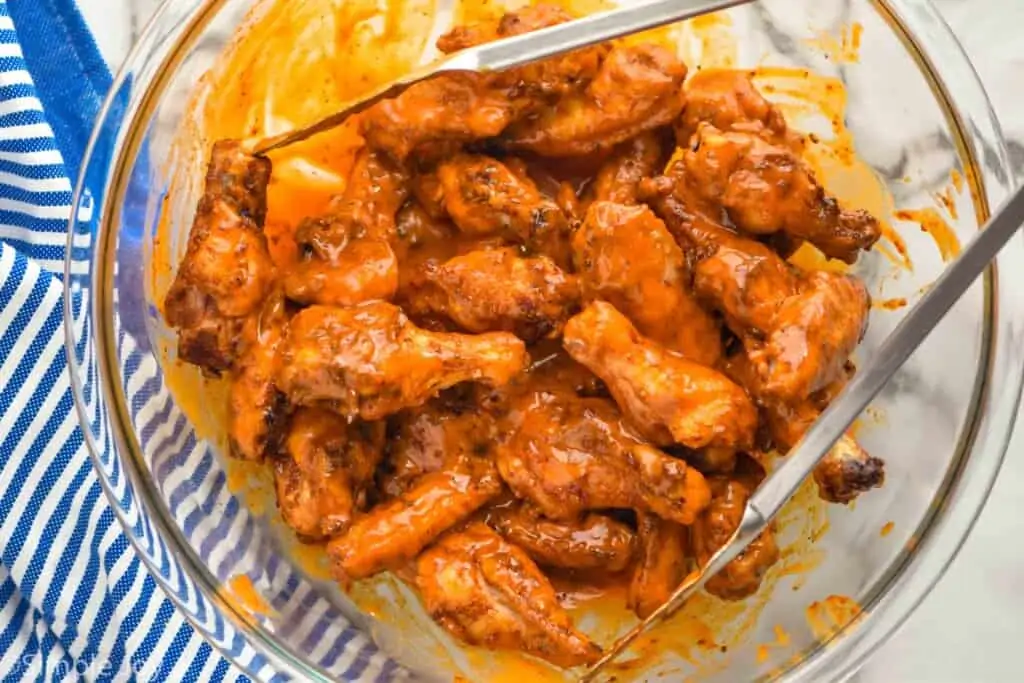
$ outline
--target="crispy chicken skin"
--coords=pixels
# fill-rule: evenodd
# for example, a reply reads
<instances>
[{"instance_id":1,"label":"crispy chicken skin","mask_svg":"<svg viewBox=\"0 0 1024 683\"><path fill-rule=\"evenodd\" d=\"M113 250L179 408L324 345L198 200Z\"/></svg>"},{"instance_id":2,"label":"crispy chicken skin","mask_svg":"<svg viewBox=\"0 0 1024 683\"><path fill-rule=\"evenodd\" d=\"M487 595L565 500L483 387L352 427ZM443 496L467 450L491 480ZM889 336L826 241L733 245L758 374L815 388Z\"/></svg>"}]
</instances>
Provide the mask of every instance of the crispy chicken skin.
<instances>
[{"instance_id":1,"label":"crispy chicken skin","mask_svg":"<svg viewBox=\"0 0 1024 683\"><path fill-rule=\"evenodd\" d=\"M691 528L691 538L695 557L699 566L704 566L715 552L726 543L739 525L750 492L741 482L718 478L709 480L713 493L711 504ZM748 597L757 591L766 572L779 558L779 553L775 540L773 527L769 527L734 560L706 584L706 591L725 600L738 600Z\"/></svg>"},{"instance_id":2,"label":"crispy chicken skin","mask_svg":"<svg viewBox=\"0 0 1024 683\"><path fill-rule=\"evenodd\" d=\"M534 183L521 168L482 155L460 154L445 161L438 167L438 175L443 194L445 208L454 223L464 234L477 237L493 235L528 246L532 250L550 258L561 267L566 267L569 260L570 226L564 214L555 202L541 194Z\"/></svg>"},{"instance_id":3,"label":"crispy chicken skin","mask_svg":"<svg viewBox=\"0 0 1024 683\"><path fill-rule=\"evenodd\" d=\"M861 250L868 250L881 235L878 221L866 211L842 209L834 196L825 191L799 157L788 148L771 144L756 134L744 132L722 132L708 124L701 124L690 147L683 156L688 181L709 201L719 204L739 229L752 234L765 235L783 232L794 238L812 243L826 255L850 263L855 263Z\"/></svg>"},{"instance_id":4,"label":"crispy chicken skin","mask_svg":"<svg viewBox=\"0 0 1024 683\"><path fill-rule=\"evenodd\" d=\"M867 453L848 432L833 447L815 469L814 476L821 498L828 502L848 504L862 493L884 485L885 462ZM773 446L784 453L791 449L811 426L834 395L838 394L845 377L804 400L787 403L764 395L758 398L762 416ZM757 397L761 387L760 381L749 359L742 353L727 360L725 367L727 374Z\"/></svg>"},{"instance_id":5,"label":"crispy chicken skin","mask_svg":"<svg viewBox=\"0 0 1024 683\"><path fill-rule=\"evenodd\" d=\"M601 654L601 649L584 634L576 630L568 614L560 605L551 583L523 550L507 542L484 524L475 524L464 531L447 535L421 556L417 564L416 584L422 595L428 613L447 630L464 642L492 649L521 651L565 668L594 662Z\"/></svg>"},{"instance_id":6,"label":"crispy chicken skin","mask_svg":"<svg viewBox=\"0 0 1024 683\"><path fill-rule=\"evenodd\" d=\"M750 72L726 69L700 69L688 80L685 87L686 103L682 115L676 125L677 142L680 147L688 147L700 124L705 122L722 131L743 131L756 133L768 141L793 147L800 137L789 131L782 113L762 96L753 84Z\"/></svg>"},{"instance_id":7,"label":"crispy chicken skin","mask_svg":"<svg viewBox=\"0 0 1024 683\"><path fill-rule=\"evenodd\" d=\"M478 458L467 458L451 467L422 476L402 496L376 506L355 521L344 534L334 538L326 547L336 576L343 584L371 576L381 571L399 568L414 558L428 545L445 531L462 522L501 493L502 485L492 462Z\"/></svg>"},{"instance_id":8,"label":"crispy chicken skin","mask_svg":"<svg viewBox=\"0 0 1024 683\"><path fill-rule=\"evenodd\" d=\"M228 407L228 434L230 451L233 457L251 461L262 461L266 455L275 451L280 439L287 413L287 400L276 386L276 378L280 368L280 345L287 321L284 298L280 291L272 292L264 304L262 310L245 321L242 332L242 350L237 362L230 389Z\"/></svg>"},{"instance_id":9,"label":"crispy chicken skin","mask_svg":"<svg viewBox=\"0 0 1024 683\"><path fill-rule=\"evenodd\" d=\"M493 385L504 385L527 366L528 358L522 341L507 333L468 335L429 332L413 325L398 307L382 302L372 302L352 308L310 307L298 313L292 320L282 347L282 362L278 385L294 404L328 407L346 416L374 420L423 403L444 389L466 381L479 381Z\"/></svg>"},{"instance_id":10,"label":"crispy chicken skin","mask_svg":"<svg viewBox=\"0 0 1024 683\"><path fill-rule=\"evenodd\" d=\"M486 457L491 451L497 438L497 420L474 400L476 396L468 392L459 392L454 396L451 390L421 406L403 411L390 418L386 473L381 482L381 489L387 496L399 496L419 477L454 465L471 455Z\"/></svg>"},{"instance_id":11,"label":"crispy chicken skin","mask_svg":"<svg viewBox=\"0 0 1024 683\"><path fill-rule=\"evenodd\" d=\"M284 274L284 287L290 299L305 304L348 306L371 300L389 300L395 295L399 281L398 263L392 245L396 237L396 214L409 193L407 175L378 154L365 149L359 153L343 193L332 202L332 206L325 215L306 219L296 229L295 238L300 250L299 261Z\"/></svg>"},{"instance_id":12,"label":"crispy chicken skin","mask_svg":"<svg viewBox=\"0 0 1024 683\"><path fill-rule=\"evenodd\" d=\"M665 146L658 132L647 132L621 144L615 149L610 158L602 164L593 182L590 192L591 200L613 202L620 204L634 204L638 202L638 187L643 178L656 175L663 167L666 160Z\"/></svg>"},{"instance_id":13,"label":"crispy chicken skin","mask_svg":"<svg viewBox=\"0 0 1024 683\"><path fill-rule=\"evenodd\" d=\"M665 603L687 575L687 566L688 528L646 513L638 513L638 556L627 596L627 605L639 618L644 619Z\"/></svg>"},{"instance_id":14,"label":"crispy chicken skin","mask_svg":"<svg viewBox=\"0 0 1024 683\"><path fill-rule=\"evenodd\" d=\"M275 484L279 509L285 522L304 540L317 541L335 536L346 529L357 512L365 507L367 487L372 484L374 471L381 459L384 447L385 431L383 423L350 423L337 414L319 409L299 408L291 418L284 450L274 461Z\"/></svg>"},{"instance_id":15,"label":"crispy chicken skin","mask_svg":"<svg viewBox=\"0 0 1024 683\"><path fill-rule=\"evenodd\" d=\"M720 332L714 320L698 303L690 291L690 275L685 255L663 223L648 207L599 201L590 206L585 219L572 239L574 259L585 297L590 300L603 300L611 303L630 319L644 335L698 363L714 366L721 354Z\"/></svg>"},{"instance_id":16,"label":"crispy chicken skin","mask_svg":"<svg viewBox=\"0 0 1024 683\"><path fill-rule=\"evenodd\" d=\"M517 114L534 110L557 98L579 90L593 79L610 48L603 43L522 67L494 73L489 78L489 83L509 96L517 106ZM437 46L441 52L449 53L496 40L524 34L571 20L573 15L555 5L540 4L522 8L505 14L498 20L456 27L438 39Z\"/></svg>"},{"instance_id":17,"label":"crispy chicken skin","mask_svg":"<svg viewBox=\"0 0 1024 683\"><path fill-rule=\"evenodd\" d=\"M682 84L686 74L686 66L670 51L656 45L634 45L614 47L605 59L591 83L581 92L561 98L555 105L512 125L502 136L505 145L511 150L523 150L548 157L580 156L609 149L637 135L670 123L678 116L683 107Z\"/></svg>"},{"instance_id":18,"label":"crispy chicken skin","mask_svg":"<svg viewBox=\"0 0 1024 683\"><path fill-rule=\"evenodd\" d=\"M715 447L733 448L751 445L757 428L757 410L747 394L722 373L684 358L641 336L627 318L606 302L593 302L566 325L563 343L570 355L601 378L630 422L648 439L658 445L680 444L690 448Z\"/></svg>"},{"instance_id":19,"label":"crispy chicken skin","mask_svg":"<svg viewBox=\"0 0 1024 683\"><path fill-rule=\"evenodd\" d=\"M608 401L594 398L579 399L573 395L540 391L521 395L514 399L505 441L498 446L496 459L501 476L517 496L530 501L550 519L572 521L588 510L618 508L645 510L682 524L690 524L707 504L709 495L703 476L680 460L668 456L643 442L623 426L622 417Z\"/></svg>"},{"instance_id":20,"label":"crispy chicken skin","mask_svg":"<svg viewBox=\"0 0 1024 683\"><path fill-rule=\"evenodd\" d=\"M636 535L627 525L600 514L590 514L573 521L549 520L527 503L500 507L488 515L488 523L510 542L522 549L541 566L580 570L593 570L610 573L622 571L632 562Z\"/></svg>"},{"instance_id":21,"label":"crispy chicken skin","mask_svg":"<svg viewBox=\"0 0 1024 683\"><path fill-rule=\"evenodd\" d=\"M578 307L580 299L577 279L565 273L546 257L521 258L514 247L476 251L448 260L432 275L432 280L446 296L440 311L468 332L504 331L513 333L528 343L559 335L566 321Z\"/></svg>"},{"instance_id":22,"label":"crispy chicken skin","mask_svg":"<svg viewBox=\"0 0 1024 683\"><path fill-rule=\"evenodd\" d=\"M199 201L184 257L165 299L164 314L168 325L178 330L178 358L201 367L207 375L217 376L233 367L238 350L238 344L246 318L258 312L273 285L275 271L262 230L266 215L267 191L272 163L267 159L248 155L237 141L225 140L215 143L212 149L202 197Z\"/></svg>"}]
</instances>

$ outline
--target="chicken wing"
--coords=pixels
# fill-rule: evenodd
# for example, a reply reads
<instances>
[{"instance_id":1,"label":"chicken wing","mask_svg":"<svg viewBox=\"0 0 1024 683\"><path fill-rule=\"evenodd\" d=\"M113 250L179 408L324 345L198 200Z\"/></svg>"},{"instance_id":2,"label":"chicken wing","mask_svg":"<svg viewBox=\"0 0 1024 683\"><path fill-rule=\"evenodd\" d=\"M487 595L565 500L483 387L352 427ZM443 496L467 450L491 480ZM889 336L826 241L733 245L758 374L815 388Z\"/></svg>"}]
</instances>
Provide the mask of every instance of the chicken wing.
<instances>
[{"instance_id":1,"label":"chicken wing","mask_svg":"<svg viewBox=\"0 0 1024 683\"><path fill-rule=\"evenodd\" d=\"M251 461L262 461L266 455L275 451L278 446L287 411L287 398L277 389L276 378L280 368L280 344L285 332L286 316L284 297L279 290L270 294L259 314L252 315L245 322L242 332L242 351L236 363L236 371L231 384L228 406L228 434L230 451L233 457Z\"/></svg>"},{"instance_id":2,"label":"chicken wing","mask_svg":"<svg viewBox=\"0 0 1024 683\"><path fill-rule=\"evenodd\" d=\"M316 541L332 537L344 531L350 524L356 512L365 508L367 487L372 484L374 471L383 454L385 432L384 423L351 423L334 413L318 409L300 408L292 417L284 450L274 462L275 485L279 509L286 523L304 540Z\"/></svg>"},{"instance_id":3,"label":"chicken wing","mask_svg":"<svg viewBox=\"0 0 1024 683\"><path fill-rule=\"evenodd\" d=\"M523 652L546 660L559 666L568 667L591 663L601 656L601 649L586 636L575 628L569 616L559 604L556 593L548 579L522 550L507 542L483 524L475 524L463 532L449 534L421 556L417 564L417 583L428 613L447 630L464 642L491 649Z\"/></svg>"},{"instance_id":4,"label":"chicken wing","mask_svg":"<svg viewBox=\"0 0 1024 683\"><path fill-rule=\"evenodd\" d=\"M835 197L825 191L802 161L790 149L769 143L756 134L743 132L722 132L707 123L698 128L693 144L683 155L688 181L709 201L719 203L736 226L743 231L759 235L768 235L781 232L813 244L826 255L850 263L855 262L861 250L870 249L881 235L878 221L867 211L842 209Z\"/></svg>"},{"instance_id":5,"label":"chicken wing","mask_svg":"<svg viewBox=\"0 0 1024 683\"><path fill-rule=\"evenodd\" d=\"M399 280L398 263L391 244L396 241L396 214L408 195L408 180L405 173L393 166L378 154L364 149L358 156L343 194L336 198L327 214L306 219L296 229L295 238L300 250L300 260L290 268L284 277L284 285L289 298L304 304L348 306L371 300L389 300L395 295Z\"/></svg>"},{"instance_id":6,"label":"chicken wing","mask_svg":"<svg viewBox=\"0 0 1024 683\"><path fill-rule=\"evenodd\" d=\"M757 410L747 394L723 374L674 354L640 335L626 317L606 302L593 302L566 325L563 343L570 355L600 377L632 424L648 439L659 446L678 443L690 448L715 447L734 448L752 445L757 425Z\"/></svg>"},{"instance_id":7,"label":"chicken wing","mask_svg":"<svg viewBox=\"0 0 1024 683\"><path fill-rule=\"evenodd\" d=\"M518 396L513 402L506 440L497 447L497 464L502 477L517 496L532 501L545 516L557 520L572 521L588 510L618 508L645 510L682 524L690 524L707 504L709 495L703 476L680 460L672 458L646 444L623 426L621 416L610 403L602 399L579 399L573 395L539 391Z\"/></svg>"},{"instance_id":8,"label":"chicken wing","mask_svg":"<svg viewBox=\"0 0 1024 683\"><path fill-rule=\"evenodd\" d=\"M558 101L555 105L510 126L501 137L508 149L525 150L548 157L578 156L609 149L637 135L670 123L678 116L683 106L682 82L686 74L686 67L670 50L650 44L614 47L604 60L593 80L582 92L568 95Z\"/></svg>"},{"instance_id":9,"label":"chicken wing","mask_svg":"<svg viewBox=\"0 0 1024 683\"><path fill-rule=\"evenodd\" d=\"M203 369L206 374L216 376L232 368L237 356L239 339L246 319L258 311L273 287L275 270L263 232L271 167L269 159L249 155L238 141L227 140L214 143L203 191L189 236L186 252L165 300L164 313L168 325L178 330L178 357Z\"/></svg>"},{"instance_id":10,"label":"chicken wing","mask_svg":"<svg viewBox=\"0 0 1024 683\"><path fill-rule=\"evenodd\" d=\"M714 366L721 354L721 337L716 323L690 293L690 275L685 255L664 225L645 205L633 206L600 201L591 205L584 221L573 238L574 258L585 298L610 302L630 319L644 335L698 363Z\"/></svg>"},{"instance_id":11,"label":"chicken wing","mask_svg":"<svg viewBox=\"0 0 1024 683\"><path fill-rule=\"evenodd\" d=\"M471 455L483 457L490 452L497 438L497 420L476 402L462 395L452 395L449 391L419 407L403 411L392 418L388 448L387 469L381 488L390 497L400 496L418 477L452 466Z\"/></svg>"},{"instance_id":12,"label":"chicken wing","mask_svg":"<svg viewBox=\"0 0 1024 683\"><path fill-rule=\"evenodd\" d=\"M816 420L832 395L839 392L833 385L844 383L845 377L807 399L788 403L757 393L761 391L761 382L750 360L742 353L727 360L725 367L727 374L758 398L766 426L774 447L785 453L797 443ZM884 461L868 454L857 442L852 434L847 433L833 447L815 469L814 474L820 497L828 502L849 503L859 495L884 483Z\"/></svg>"},{"instance_id":13,"label":"chicken wing","mask_svg":"<svg viewBox=\"0 0 1024 683\"><path fill-rule=\"evenodd\" d=\"M655 175L664 167L666 146L657 132L647 132L621 144L601 166L590 189L589 196L594 201L606 201L621 204L634 204L638 202L638 189L641 179Z\"/></svg>"},{"instance_id":14,"label":"chicken wing","mask_svg":"<svg viewBox=\"0 0 1024 683\"><path fill-rule=\"evenodd\" d=\"M689 147L691 139L703 121L722 131L743 131L756 133L772 143L794 147L799 143L799 136L789 131L783 114L763 97L753 84L750 72L730 69L700 69L685 84L686 105L676 127L677 142L680 147Z\"/></svg>"},{"instance_id":15,"label":"chicken wing","mask_svg":"<svg viewBox=\"0 0 1024 683\"><path fill-rule=\"evenodd\" d=\"M489 84L508 94L517 106L517 114L521 115L537 109L557 98L582 89L593 79L609 49L608 44L599 44L525 66L489 74ZM571 20L573 15L556 5L540 4L505 13L498 21L490 21L457 27L439 38L436 45L441 52L449 53L496 40L527 33Z\"/></svg>"},{"instance_id":16,"label":"chicken wing","mask_svg":"<svg viewBox=\"0 0 1024 683\"><path fill-rule=\"evenodd\" d=\"M497 136L515 119L516 106L507 94L493 87L486 76L468 73L449 73L415 84L397 97L381 101L364 112L360 120L361 130L370 147L384 152L397 161L404 161L416 152L419 156L440 144L442 148Z\"/></svg>"},{"instance_id":17,"label":"chicken wing","mask_svg":"<svg viewBox=\"0 0 1024 683\"><path fill-rule=\"evenodd\" d=\"M870 301L866 288L860 280L852 276L825 271L809 273L803 280L800 293L782 301L774 315L772 325L763 343L749 341L744 345L759 377L761 394L789 402L798 401L825 387L843 375L846 362L864 335L867 326Z\"/></svg>"},{"instance_id":18,"label":"chicken wing","mask_svg":"<svg viewBox=\"0 0 1024 683\"><path fill-rule=\"evenodd\" d=\"M688 532L687 527L644 513L639 513L637 534L639 543L638 560L635 567L627 596L627 605L639 618L644 619L665 603L687 575L688 563L687 553L688 543Z\"/></svg>"},{"instance_id":19,"label":"chicken wing","mask_svg":"<svg viewBox=\"0 0 1024 683\"><path fill-rule=\"evenodd\" d=\"M594 570L611 573L622 571L632 562L635 540L634 532L628 526L603 515L591 514L574 521L560 521L548 519L527 504L512 506L504 506L488 514L488 523L510 542L522 549L534 560L543 566L580 570Z\"/></svg>"},{"instance_id":20,"label":"chicken wing","mask_svg":"<svg viewBox=\"0 0 1024 683\"><path fill-rule=\"evenodd\" d=\"M691 244L695 245L699 260L694 267L694 289L699 298L721 311L729 328L741 338L761 378L761 392L788 402L803 399L837 379L850 354L865 333L870 302L865 286L856 277L827 271L801 274L769 248L754 240L742 237L689 211L686 195L670 190L655 201L659 209Z\"/></svg>"},{"instance_id":21,"label":"chicken wing","mask_svg":"<svg viewBox=\"0 0 1024 683\"><path fill-rule=\"evenodd\" d=\"M443 389L465 381L479 381L493 385L504 385L527 366L528 359L523 342L509 333L493 333L477 336L428 332L413 325L398 307L382 302L371 302L354 308L310 307L300 312L292 320L282 347L282 363L278 384L294 404L329 407L343 415L371 421L423 403Z\"/></svg>"},{"instance_id":22,"label":"chicken wing","mask_svg":"<svg viewBox=\"0 0 1024 683\"><path fill-rule=\"evenodd\" d=\"M721 478L710 479L713 495L711 503L691 529L693 551L699 566L704 566L715 552L729 540L741 521L746 503L750 493L741 483ZM779 551L775 541L774 528L768 527L741 554L707 582L706 591L725 600L739 600L749 596L757 591L766 572L779 558Z\"/></svg>"},{"instance_id":23,"label":"chicken wing","mask_svg":"<svg viewBox=\"0 0 1024 683\"><path fill-rule=\"evenodd\" d=\"M411 560L442 533L470 517L476 511L501 493L502 484L491 462L477 458L467 458L451 468L424 475L400 497L377 506L358 519L340 536L335 537L326 548L332 562L335 575L342 584L368 577L381 571L399 568Z\"/></svg>"},{"instance_id":24,"label":"chicken wing","mask_svg":"<svg viewBox=\"0 0 1024 683\"><path fill-rule=\"evenodd\" d=\"M569 259L570 226L565 216L555 202L541 194L534 183L525 173L489 157L466 154L461 154L445 161L438 167L438 175L443 192L445 208L458 228L465 234L478 236L497 235L528 246L533 250L550 258L561 267L567 267Z\"/></svg>"},{"instance_id":25,"label":"chicken wing","mask_svg":"<svg viewBox=\"0 0 1024 683\"><path fill-rule=\"evenodd\" d=\"M443 313L468 332L508 331L529 343L559 335L566 321L578 307L580 298L578 283L574 277L565 273L546 257L521 258L514 247L476 251L451 259L440 266L432 276L432 280L446 296L438 313Z\"/></svg>"}]
</instances>

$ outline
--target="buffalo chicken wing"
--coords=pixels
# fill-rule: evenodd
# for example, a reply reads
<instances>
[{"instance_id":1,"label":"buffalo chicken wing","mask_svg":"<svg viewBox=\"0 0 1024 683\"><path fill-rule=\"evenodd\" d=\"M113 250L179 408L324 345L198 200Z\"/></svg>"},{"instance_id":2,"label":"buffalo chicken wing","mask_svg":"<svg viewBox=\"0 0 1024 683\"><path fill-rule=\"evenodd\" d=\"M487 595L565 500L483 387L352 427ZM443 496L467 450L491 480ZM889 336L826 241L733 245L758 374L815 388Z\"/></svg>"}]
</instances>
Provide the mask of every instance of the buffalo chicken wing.
<instances>
[{"instance_id":1,"label":"buffalo chicken wing","mask_svg":"<svg viewBox=\"0 0 1024 683\"><path fill-rule=\"evenodd\" d=\"M690 275L684 254L664 225L646 206L630 206L600 201L590 206L585 220L573 238L574 258L586 298L610 302L631 320L643 334L696 362L714 366L720 355L720 333L714 320L698 303L690 291Z\"/></svg>"},{"instance_id":2,"label":"buffalo chicken wing","mask_svg":"<svg viewBox=\"0 0 1024 683\"><path fill-rule=\"evenodd\" d=\"M563 344L572 357L598 375L605 383L618 404L634 426L653 443L664 446L676 443L692 448L711 447L742 447L752 444L757 426L757 409L744 391L720 372L683 358L642 337L628 320L607 302L595 302L567 323Z\"/></svg>"},{"instance_id":3,"label":"buffalo chicken wing","mask_svg":"<svg viewBox=\"0 0 1024 683\"><path fill-rule=\"evenodd\" d=\"M708 503L709 493L703 476L680 460L673 458L646 444L622 425L622 418L611 404L602 399L579 399L574 396L540 391L519 396L512 408L507 440L498 446L496 460L502 477L516 495L532 502L548 518L568 521L576 519L585 511L612 508L629 508L647 511L682 524L690 524Z\"/></svg>"},{"instance_id":4,"label":"buffalo chicken wing","mask_svg":"<svg viewBox=\"0 0 1024 683\"><path fill-rule=\"evenodd\" d=\"M292 417L284 449L274 463L275 483L279 508L286 523L304 540L317 540L333 537L347 528L357 512L365 508L367 488L372 484L374 472L382 457L385 435L383 423L349 423L342 417L329 411L302 408Z\"/></svg>"},{"instance_id":5,"label":"buffalo chicken wing","mask_svg":"<svg viewBox=\"0 0 1024 683\"><path fill-rule=\"evenodd\" d=\"M590 514L573 521L561 521L548 519L527 504L512 506L503 506L488 515L488 523L512 543L526 551L537 562L543 566L577 570L589 570L613 573L624 570L633 559L635 536L629 526L601 514Z\"/></svg>"},{"instance_id":6,"label":"buffalo chicken wing","mask_svg":"<svg viewBox=\"0 0 1024 683\"><path fill-rule=\"evenodd\" d=\"M449 534L418 559L416 584L422 595L428 613L441 625L464 642L493 649L520 651L539 657L560 666L571 667L594 662L601 654L601 649L574 626L568 614L559 604L556 593L550 582L524 551L510 543L483 524L476 524L462 532Z\"/></svg>"},{"instance_id":7,"label":"buffalo chicken wing","mask_svg":"<svg viewBox=\"0 0 1024 683\"><path fill-rule=\"evenodd\" d=\"M694 555L699 566L705 566L715 552L728 542L740 523L750 493L743 484L737 481L716 478L710 481L713 493L711 503L691 529ZM779 553L775 540L773 527L769 527L718 574L708 581L706 589L715 596L728 600L738 600L753 594L757 591L766 572L779 558Z\"/></svg>"},{"instance_id":8,"label":"buffalo chicken wing","mask_svg":"<svg viewBox=\"0 0 1024 683\"><path fill-rule=\"evenodd\" d=\"M343 583L367 577L384 570L399 568L413 559L428 545L445 531L466 520L476 511L500 494L502 485L492 463L484 459L466 458L447 469L424 475L399 497L377 506L351 524L345 533L333 539L326 547L337 577Z\"/></svg>"},{"instance_id":9,"label":"buffalo chicken wing","mask_svg":"<svg viewBox=\"0 0 1024 683\"><path fill-rule=\"evenodd\" d=\"M445 295L438 312L445 314L461 327L469 332L510 331L526 342L533 342L560 334L565 323L579 305L579 291L576 279L559 268L547 257L521 258L515 248L507 248L475 251L449 260L436 269L431 279Z\"/></svg>"},{"instance_id":10,"label":"buffalo chicken wing","mask_svg":"<svg viewBox=\"0 0 1024 683\"><path fill-rule=\"evenodd\" d=\"M282 363L279 375L280 387L294 404L328 407L348 417L376 420L404 409L422 404L444 389L465 381L478 381L494 385L504 385L525 367L528 359L523 343L511 334L503 333L468 335L429 332L413 325L397 307L383 302L372 302L351 309L313 306L303 310L293 318L282 346Z\"/></svg>"},{"instance_id":11,"label":"buffalo chicken wing","mask_svg":"<svg viewBox=\"0 0 1024 683\"><path fill-rule=\"evenodd\" d=\"M248 155L239 142L225 140L213 145L203 192L189 236L186 252L165 299L164 312L168 324L178 331L178 357L200 367L207 374L217 376L231 369L236 361L242 328L249 317L258 313L274 285L275 271L263 230L267 209L267 188L272 166L268 159Z\"/></svg>"}]
</instances>

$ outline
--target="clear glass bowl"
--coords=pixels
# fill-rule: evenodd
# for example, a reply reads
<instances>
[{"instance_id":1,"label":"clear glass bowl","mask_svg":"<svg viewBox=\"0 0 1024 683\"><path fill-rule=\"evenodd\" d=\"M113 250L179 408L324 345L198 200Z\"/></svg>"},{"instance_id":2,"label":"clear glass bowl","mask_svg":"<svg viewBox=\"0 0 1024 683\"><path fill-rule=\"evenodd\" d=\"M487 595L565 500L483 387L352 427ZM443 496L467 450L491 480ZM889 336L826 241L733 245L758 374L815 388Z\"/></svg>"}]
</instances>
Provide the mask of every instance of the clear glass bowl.
<instances>
[{"instance_id":1,"label":"clear glass bowl","mask_svg":"<svg viewBox=\"0 0 1024 683\"><path fill-rule=\"evenodd\" d=\"M78 218L70 226L67 272L67 346L78 411L105 491L137 553L179 609L212 644L255 679L386 679L406 676L443 677L431 627L394 627L358 610L331 582L297 560L270 504L261 511L236 496L239 473L220 455L215 432L199 437L169 386L168 333L154 304L160 294L152 270L158 224L169 221L170 254L180 254L196 198L195 187L168 197L170 178L183 171L199 179L201 155L194 155L195 168L176 168L172 146L187 117L187 95L228 43L252 4L250 0L180 0L165 3L124 65L98 123L77 189ZM949 565L981 509L998 471L1011 431L1021 390L1024 307L1009 284L1008 271L1024 267L1024 245L1018 237L880 396L861 436L867 448L888 461L888 484L851 507L826 510L829 529L803 559L817 567L799 576L778 576L760 596L742 640L726 654L708 653L698 662L662 661L659 670L695 674L702 680L828 680L848 675L913 611ZM1014 185L1000 131L972 68L942 20L926 0L775 0L732 11L732 25L744 50L740 64L802 65L842 80L847 91L846 123L854 135L858 155L872 167L900 208L934 207L938 193L957 199L957 218L945 217L959 241L965 242ZM915 267L901 270L879 253L863 259L858 269L878 298L915 297L944 266L934 239L909 223L897 223ZM807 623L806 607L834 595L850 596L862 609L836 618L826 638ZM842 26L859 26L860 60L832 59L810 46ZM864 362L905 312L876 307L859 359ZM216 418L221 409L215 396L205 395L188 414ZM952 173L966 179L961 194L950 188ZM775 625L788 633L788 643L776 636Z\"/></svg>"}]
</instances>

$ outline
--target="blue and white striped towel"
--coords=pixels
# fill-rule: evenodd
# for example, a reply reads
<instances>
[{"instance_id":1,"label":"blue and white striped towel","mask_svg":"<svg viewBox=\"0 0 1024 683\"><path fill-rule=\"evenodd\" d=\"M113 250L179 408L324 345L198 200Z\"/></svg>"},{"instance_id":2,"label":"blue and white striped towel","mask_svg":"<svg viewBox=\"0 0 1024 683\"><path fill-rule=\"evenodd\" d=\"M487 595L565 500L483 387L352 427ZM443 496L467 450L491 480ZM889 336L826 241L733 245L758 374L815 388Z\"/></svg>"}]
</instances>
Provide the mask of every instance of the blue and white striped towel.
<instances>
[{"instance_id":1,"label":"blue and white striped towel","mask_svg":"<svg viewBox=\"0 0 1024 683\"><path fill-rule=\"evenodd\" d=\"M110 85L110 76L72 0L0 0L0 680L196 681L244 680L244 676L190 629L139 562L106 503L88 457L73 406L63 345L61 274L72 187L101 98Z\"/></svg>"}]
</instances>

